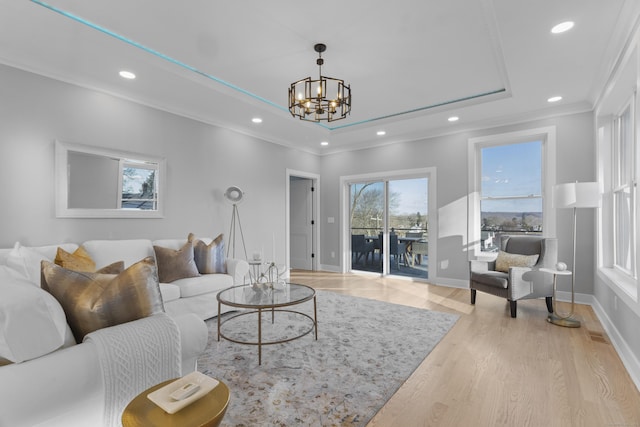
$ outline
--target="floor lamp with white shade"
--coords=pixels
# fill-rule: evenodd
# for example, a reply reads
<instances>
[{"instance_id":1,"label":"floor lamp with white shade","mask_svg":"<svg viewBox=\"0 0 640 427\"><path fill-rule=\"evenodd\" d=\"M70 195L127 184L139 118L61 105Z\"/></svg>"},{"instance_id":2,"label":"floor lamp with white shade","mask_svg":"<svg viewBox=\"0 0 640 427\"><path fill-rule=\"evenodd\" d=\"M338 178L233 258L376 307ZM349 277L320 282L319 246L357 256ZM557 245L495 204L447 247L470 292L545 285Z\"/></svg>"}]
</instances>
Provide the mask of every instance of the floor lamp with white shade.
<instances>
[{"instance_id":1,"label":"floor lamp with white shade","mask_svg":"<svg viewBox=\"0 0 640 427\"><path fill-rule=\"evenodd\" d=\"M580 327L580 321L572 318L574 314L575 296L576 260L576 243L577 235L576 230L577 209L582 208L598 208L600 200L599 185L597 182L576 182L572 183L559 184L554 187L554 192L553 203L556 208L573 208L573 249L571 295L571 310L569 314L564 316L554 311L549 317L549 322L560 326L571 327Z\"/></svg>"}]
</instances>

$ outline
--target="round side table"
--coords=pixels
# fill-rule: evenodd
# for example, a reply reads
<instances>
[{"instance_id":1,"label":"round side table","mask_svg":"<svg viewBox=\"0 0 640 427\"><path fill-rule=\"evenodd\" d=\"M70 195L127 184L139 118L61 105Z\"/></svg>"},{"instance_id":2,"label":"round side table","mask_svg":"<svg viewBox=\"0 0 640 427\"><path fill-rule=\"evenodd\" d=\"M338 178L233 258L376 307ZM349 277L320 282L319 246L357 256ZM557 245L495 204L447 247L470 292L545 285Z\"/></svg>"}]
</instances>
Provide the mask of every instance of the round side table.
<instances>
[{"instance_id":1,"label":"round side table","mask_svg":"<svg viewBox=\"0 0 640 427\"><path fill-rule=\"evenodd\" d=\"M146 397L148 394L176 380L172 379L161 383L146 390L134 398L127 406L122 415L122 427L217 427L223 418L228 405L230 393L228 387L222 381L212 390L204 396L174 414L169 414Z\"/></svg>"},{"instance_id":2,"label":"round side table","mask_svg":"<svg viewBox=\"0 0 640 427\"><path fill-rule=\"evenodd\" d=\"M540 271L553 274L553 295L552 300L553 304L553 313L549 314L548 319L547 317L548 322L560 326L574 328L580 328L580 321L573 318L572 317L574 313L574 304L572 296L571 311L566 317L559 314L556 307L556 288L557 276L562 275L568 276L572 275L572 272L568 270L560 270L548 268L540 268Z\"/></svg>"}]
</instances>

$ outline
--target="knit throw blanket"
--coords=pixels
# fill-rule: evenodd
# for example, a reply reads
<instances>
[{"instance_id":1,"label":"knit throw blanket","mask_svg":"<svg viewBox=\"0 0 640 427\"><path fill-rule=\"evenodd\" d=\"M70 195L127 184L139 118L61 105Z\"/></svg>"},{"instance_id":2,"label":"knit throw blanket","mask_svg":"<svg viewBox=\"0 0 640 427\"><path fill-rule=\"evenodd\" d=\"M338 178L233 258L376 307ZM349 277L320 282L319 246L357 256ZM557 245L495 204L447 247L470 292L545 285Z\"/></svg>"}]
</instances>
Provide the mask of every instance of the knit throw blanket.
<instances>
[{"instance_id":1,"label":"knit throw blanket","mask_svg":"<svg viewBox=\"0 0 640 427\"><path fill-rule=\"evenodd\" d=\"M133 398L146 389L163 381L179 377L181 373L181 356L180 333L174 321L167 314L162 313L131 322L95 331L87 335L83 341L93 342L97 349L101 366L105 392L105 404L104 423L105 427L121 426L121 417L125 407Z\"/></svg>"}]
</instances>

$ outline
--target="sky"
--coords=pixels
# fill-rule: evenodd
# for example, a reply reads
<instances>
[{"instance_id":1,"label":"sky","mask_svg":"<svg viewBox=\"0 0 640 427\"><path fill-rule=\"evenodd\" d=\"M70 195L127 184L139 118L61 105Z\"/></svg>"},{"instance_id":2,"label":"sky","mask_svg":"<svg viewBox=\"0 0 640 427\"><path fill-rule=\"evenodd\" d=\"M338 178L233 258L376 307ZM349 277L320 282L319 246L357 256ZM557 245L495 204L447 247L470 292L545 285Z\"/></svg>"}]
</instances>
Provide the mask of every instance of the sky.
<instances>
[{"instance_id":1,"label":"sky","mask_svg":"<svg viewBox=\"0 0 640 427\"><path fill-rule=\"evenodd\" d=\"M542 195L542 141L536 141L530 142L487 147L482 149L482 180L481 185L483 197ZM482 211L504 212L523 211L542 212L541 199L537 199L513 200L498 200L482 201Z\"/></svg>"},{"instance_id":2,"label":"sky","mask_svg":"<svg viewBox=\"0 0 640 427\"><path fill-rule=\"evenodd\" d=\"M399 194L399 204L398 213L403 214L414 214L419 211L423 215L427 215L428 211L427 195L428 191L428 182L427 178L419 178L417 179L396 180L390 181L390 191Z\"/></svg>"}]
</instances>

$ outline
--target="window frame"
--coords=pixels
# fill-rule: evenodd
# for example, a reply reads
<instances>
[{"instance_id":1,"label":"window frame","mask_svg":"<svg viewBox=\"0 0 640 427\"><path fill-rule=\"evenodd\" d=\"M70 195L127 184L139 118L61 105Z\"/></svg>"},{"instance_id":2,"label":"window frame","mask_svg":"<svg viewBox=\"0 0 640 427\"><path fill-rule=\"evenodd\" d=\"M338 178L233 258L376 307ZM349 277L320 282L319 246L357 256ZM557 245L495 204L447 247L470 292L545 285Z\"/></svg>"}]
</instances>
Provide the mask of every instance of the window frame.
<instances>
[{"instance_id":1,"label":"window frame","mask_svg":"<svg viewBox=\"0 0 640 427\"><path fill-rule=\"evenodd\" d=\"M624 277L637 282L637 264L636 260L637 254L637 198L636 191L638 163L636 159L637 148L634 101L635 95L628 100L617 114L612 119L612 149L610 166L611 178L611 207L612 227L611 234L613 242L613 268ZM630 204L630 212L628 212L628 230L619 230L622 219L618 210L618 194L623 194L629 192ZM619 263L619 235L631 236L628 249L628 256L631 263L630 268ZM622 119L628 111L628 124L630 128L628 133L629 152L621 150L621 146L623 131L623 124ZM623 178L625 168L628 176Z\"/></svg>"},{"instance_id":2,"label":"window frame","mask_svg":"<svg viewBox=\"0 0 640 427\"><path fill-rule=\"evenodd\" d=\"M551 211L551 202L552 188L556 181L556 148L556 126L536 128L513 132L503 133L468 139L469 184L468 189L468 210L469 214L468 227L468 259L494 259L497 253L489 253L481 251L481 214L480 207L481 197L482 149L487 147L520 143L538 140L542 141L542 162L541 169L542 188L543 236L555 236L556 228L555 216Z\"/></svg>"}]
</instances>

